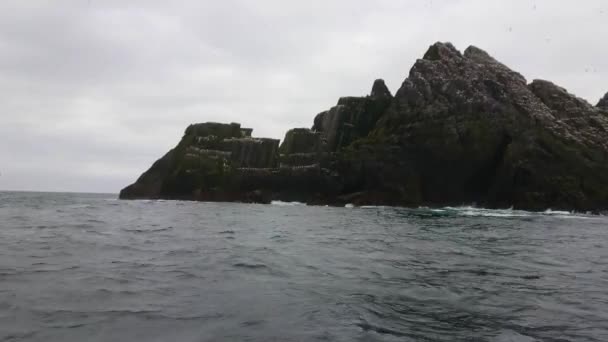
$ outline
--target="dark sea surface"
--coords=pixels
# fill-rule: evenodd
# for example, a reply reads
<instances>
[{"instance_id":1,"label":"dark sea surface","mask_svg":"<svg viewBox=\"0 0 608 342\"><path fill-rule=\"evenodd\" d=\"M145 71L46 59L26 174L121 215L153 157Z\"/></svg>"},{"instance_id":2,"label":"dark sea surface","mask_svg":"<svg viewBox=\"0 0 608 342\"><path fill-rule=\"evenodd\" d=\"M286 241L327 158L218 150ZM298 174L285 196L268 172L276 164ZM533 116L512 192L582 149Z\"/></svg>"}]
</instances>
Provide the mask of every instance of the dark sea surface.
<instances>
[{"instance_id":1,"label":"dark sea surface","mask_svg":"<svg viewBox=\"0 0 608 342\"><path fill-rule=\"evenodd\" d=\"M508 210L488 210L469 208L424 209L311 207L282 203L263 205L166 201L118 201L111 195L0 192L0 341L527 341L608 341L608 218L559 212L532 213Z\"/></svg>"}]
</instances>

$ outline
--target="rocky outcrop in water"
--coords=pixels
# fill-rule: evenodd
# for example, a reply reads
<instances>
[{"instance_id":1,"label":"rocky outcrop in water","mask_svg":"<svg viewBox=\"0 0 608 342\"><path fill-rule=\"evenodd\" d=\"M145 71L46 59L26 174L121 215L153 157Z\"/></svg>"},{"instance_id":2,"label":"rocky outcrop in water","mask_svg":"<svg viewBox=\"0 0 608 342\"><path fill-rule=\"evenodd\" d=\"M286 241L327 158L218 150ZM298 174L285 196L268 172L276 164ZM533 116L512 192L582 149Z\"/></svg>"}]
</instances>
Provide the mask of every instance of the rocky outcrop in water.
<instances>
[{"instance_id":1,"label":"rocky outcrop in water","mask_svg":"<svg viewBox=\"0 0 608 342\"><path fill-rule=\"evenodd\" d=\"M219 123L202 123L189 126L178 145L159 160L134 183L121 191L120 198L127 199L151 198L186 199L194 200L260 202L265 203L276 197L293 200L301 199L302 194L310 192L317 188L326 187L325 173L321 171L320 164L322 159L320 134L307 129L296 129L289 131L283 144L279 147L279 139L251 138L252 130L240 127L238 123L225 124Z\"/></svg>"},{"instance_id":2,"label":"rocky outcrop in water","mask_svg":"<svg viewBox=\"0 0 608 342\"><path fill-rule=\"evenodd\" d=\"M394 97L381 79L376 81L369 96L340 98L336 106L315 116L312 129L295 129L288 131L280 148L278 140L251 138L251 130L241 129L239 124L201 124L189 126L179 145L158 161L132 185L122 190L120 198L175 198L267 202L273 199L304 201L313 204L342 205L346 203L417 206L424 205L433 206L475 204L491 207L513 207L532 210L557 209L598 211L608 209L608 118L604 99L595 107L548 81L538 80L528 83L524 77L501 63L479 48L469 47L462 53L449 43L435 43L415 65Z\"/></svg>"}]
</instances>

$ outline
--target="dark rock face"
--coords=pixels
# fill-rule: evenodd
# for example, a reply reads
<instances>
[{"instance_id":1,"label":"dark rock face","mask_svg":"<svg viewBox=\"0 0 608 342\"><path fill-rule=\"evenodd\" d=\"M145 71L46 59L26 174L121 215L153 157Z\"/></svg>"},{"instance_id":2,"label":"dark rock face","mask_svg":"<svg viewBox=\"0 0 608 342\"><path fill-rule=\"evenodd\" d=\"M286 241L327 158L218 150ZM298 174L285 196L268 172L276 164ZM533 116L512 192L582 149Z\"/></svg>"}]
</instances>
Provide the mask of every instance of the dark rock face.
<instances>
[{"instance_id":1,"label":"dark rock face","mask_svg":"<svg viewBox=\"0 0 608 342\"><path fill-rule=\"evenodd\" d=\"M240 124L203 123L189 126L178 145L157 162L134 183L121 191L120 199L159 198L216 201L268 202L276 198L281 199L313 201L320 192L335 191L331 188L328 172L321 170L320 134L307 129L296 129L289 131L279 153L279 140L264 138L251 138L252 129L241 128Z\"/></svg>"},{"instance_id":2,"label":"dark rock face","mask_svg":"<svg viewBox=\"0 0 608 342\"><path fill-rule=\"evenodd\" d=\"M384 80L380 79L378 79L374 82L370 95L371 97L376 98L383 97L388 98L392 98L392 94L390 92L388 88L385 84Z\"/></svg>"},{"instance_id":3,"label":"dark rock face","mask_svg":"<svg viewBox=\"0 0 608 342\"><path fill-rule=\"evenodd\" d=\"M229 152L231 157L232 166L237 167L262 168L269 168L276 167L278 162L277 153L279 145L279 141L275 139L245 137L247 138L230 138L223 141L222 151Z\"/></svg>"},{"instance_id":4,"label":"dark rock face","mask_svg":"<svg viewBox=\"0 0 608 342\"><path fill-rule=\"evenodd\" d=\"M290 129L286 134L280 149L280 168L299 167L319 168L324 160L326 160L325 146L323 142L321 133L305 128Z\"/></svg>"},{"instance_id":5,"label":"dark rock face","mask_svg":"<svg viewBox=\"0 0 608 342\"><path fill-rule=\"evenodd\" d=\"M251 138L251 129L241 128L239 123L224 124L218 123L204 123L189 126L178 145L157 162L132 185L122 190L119 198L170 198L191 199L246 200L250 194L241 194L238 188L234 188L234 177L238 170L245 168L272 168L277 166L279 141L275 139L257 138Z\"/></svg>"},{"instance_id":6,"label":"dark rock face","mask_svg":"<svg viewBox=\"0 0 608 342\"><path fill-rule=\"evenodd\" d=\"M156 163L133 184L121 191L121 198L177 198L266 202L273 199L305 201L312 204L376 204L413 206L426 205L436 206L470 204L540 210L548 208L587 211L608 210L608 116L606 112L606 98L595 107L547 81L536 80L528 84L523 76L511 70L479 48L469 47L462 53L449 43L436 43L415 63L408 77L393 97L382 80L375 81L370 96L341 98L336 106L315 116L313 129L293 129L288 132L280 148L277 140L251 138L251 131L234 124L203 124L191 125L180 143Z\"/></svg>"},{"instance_id":7,"label":"dark rock face","mask_svg":"<svg viewBox=\"0 0 608 342\"><path fill-rule=\"evenodd\" d=\"M608 93L606 93L602 99L598 102L597 107L604 110L608 111Z\"/></svg>"},{"instance_id":8,"label":"dark rock face","mask_svg":"<svg viewBox=\"0 0 608 342\"><path fill-rule=\"evenodd\" d=\"M321 136L319 133L306 128L294 128L287 132L280 148L281 154L291 154L314 153L318 153L321 149Z\"/></svg>"},{"instance_id":9,"label":"dark rock face","mask_svg":"<svg viewBox=\"0 0 608 342\"><path fill-rule=\"evenodd\" d=\"M418 60L400 89L385 116L381 119L372 135L389 141L396 146L395 157L405 165L384 167L389 170L382 182L391 184L402 193L401 197L412 203L443 204L476 203L488 206L514 207L529 209L559 208L583 210L608 206L608 181L606 133L607 120L591 105L569 94L565 90L545 81L536 81L528 86L525 79L476 47L470 47L462 54L451 45L438 43L432 46L422 60Z\"/></svg>"},{"instance_id":10,"label":"dark rock face","mask_svg":"<svg viewBox=\"0 0 608 342\"><path fill-rule=\"evenodd\" d=\"M340 98L336 106L327 111L321 113L316 116L314 120L313 130L322 133L325 143L325 149L330 152L336 152L348 146L353 142L358 139L366 137L373 128L378 120L385 113L393 98L383 80L376 80L372 88L371 95L366 97L346 97Z\"/></svg>"}]
</instances>

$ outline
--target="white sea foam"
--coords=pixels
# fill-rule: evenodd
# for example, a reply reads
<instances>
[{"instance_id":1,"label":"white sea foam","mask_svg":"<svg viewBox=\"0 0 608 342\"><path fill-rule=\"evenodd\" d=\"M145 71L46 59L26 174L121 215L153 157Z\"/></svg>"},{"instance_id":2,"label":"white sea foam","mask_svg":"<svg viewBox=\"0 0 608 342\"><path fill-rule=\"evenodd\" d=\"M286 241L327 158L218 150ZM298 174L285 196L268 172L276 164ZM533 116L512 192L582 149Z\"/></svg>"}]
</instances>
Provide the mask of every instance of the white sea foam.
<instances>
[{"instance_id":1,"label":"white sea foam","mask_svg":"<svg viewBox=\"0 0 608 342\"><path fill-rule=\"evenodd\" d=\"M271 205L282 206L293 206L306 205L305 203L299 202L293 202L275 201L271 201Z\"/></svg>"},{"instance_id":2,"label":"white sea foam","mask_svg":"<svg viewBox=\"0 0 608 342\"><path fill-rule=\"evenodd\" d=\"M361 206L358 208L365 209L379 209L392 208L389 206L382 206L368 205L364 205L366 206Z\"/></svg>"},{"instance_id":3,"label":"white sea foam","mask_svg":"<svg viewBox=\"0 0 608 342\"><path fill-rule=\"evenodd\" d=\"M568 216L573 215L573 213L572 212L564 211L554 211L551 209L547 209L547 210L543 212L543 214L547 215L551 215Z\"/></svg>"},{"instance_id":4,"label":"white sea foam","mask_svg":"<svg viewBox=\"0 0 608 342\"><path fill-rule=\"evenodd\" d=\"M479 216L484 217L525 217L532 216L532 213L520 212L507 211L495 210L467 210L459 213L463 216L470 216L475 217Z\"/></svg>"},{"instance_id":5,"label":"white sea foam","mask_svg":"<svg viewBox=\"0 0 608 342\"><path fill-rule=\"evenodd\" d=\"M523 217L546 216L558 218L586 219L590 218L589 214L576 213L565 211L557 211L549 209L543 212L535 212L520 210L514 210L513 208L505 209L491 209L479 208L471 206L465 206L461 207L447 207L439 209L429 209L434 212L452 212L458 215L472 217Z\"/></svg>"}]
</instances>

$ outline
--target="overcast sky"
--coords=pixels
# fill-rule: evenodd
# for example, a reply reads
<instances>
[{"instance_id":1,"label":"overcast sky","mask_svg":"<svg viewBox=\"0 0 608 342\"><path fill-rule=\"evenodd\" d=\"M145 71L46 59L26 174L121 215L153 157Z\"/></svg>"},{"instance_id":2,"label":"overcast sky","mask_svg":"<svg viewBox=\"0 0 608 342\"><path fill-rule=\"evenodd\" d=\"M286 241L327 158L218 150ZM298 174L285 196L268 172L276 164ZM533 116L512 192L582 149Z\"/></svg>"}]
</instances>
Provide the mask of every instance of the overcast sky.
<instances>
[{"instance_id":1,"label":"overcast sky","mask_svg":"<svg viewBox=\"0 0 608 342\"><path fill-rule=\"evenodd\" d=\"M178 1L132 0L1 0L0 11L0 190L115 192L128 185L177 142L188 124L207 121L238 122L254 129L254 135L281 138L289 127L310 127L316 114L334 105L340 96L368 94L374 79L383 77L394 94L414 63L435 41L449 41L462 51L469 45L476 45L524 75L530 81L535 78L549 79L594 104L608 89L608 2L604 0L557 1L553 0L412 0L311 0L303 1L267 0Z\"/></svg>"}]
</instances>

